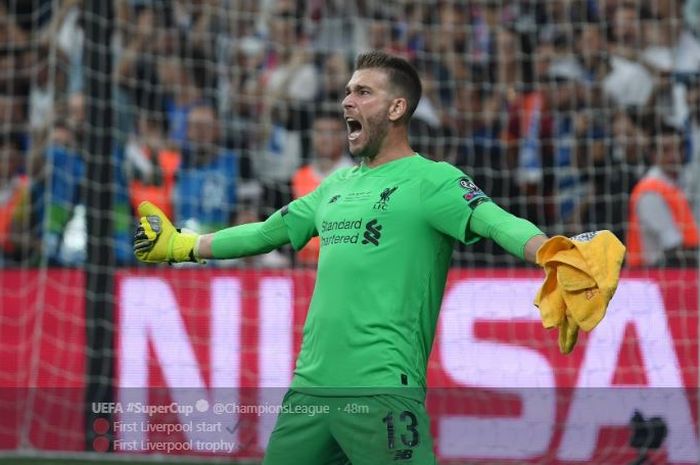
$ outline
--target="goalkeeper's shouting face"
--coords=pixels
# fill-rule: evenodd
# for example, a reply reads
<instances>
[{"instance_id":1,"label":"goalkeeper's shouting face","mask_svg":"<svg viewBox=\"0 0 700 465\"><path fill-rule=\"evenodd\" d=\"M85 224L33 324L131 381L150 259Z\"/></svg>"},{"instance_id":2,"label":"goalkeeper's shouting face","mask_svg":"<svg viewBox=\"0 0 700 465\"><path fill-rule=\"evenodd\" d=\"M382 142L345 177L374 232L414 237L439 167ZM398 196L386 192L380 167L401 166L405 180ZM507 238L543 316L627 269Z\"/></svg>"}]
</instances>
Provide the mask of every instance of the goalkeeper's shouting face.
<instances>
[{"instance_id":1,"label":"goalkeeper's shouting face","mask_svg":"<svg viewBox=\"0 0 700 465\"><path fill-rule=\"evenodd\" d=\"M356 70L346 88L346 96L343 101L344 115L348 132L349 151L356 157L374 159L381 149L390 127L389 106L392 99L389 90L388 76L382 71L377 69Z\"/></svg>"},{"instance_id":2,"label":"goalkeeper's shouting face","mask_svg":"<svg viewBox=\"0 0 700 465\"><path fill-rule=\"evenodd\" d=\"M409 120L417 105L421 94L421 84L415 69L404 61L388 55L371 52L360 56L353 74L345 89L345 97L342 103L347 127L349 148L353 156L370 160L376 159L377 155L389 151L394 147L401 147L401 140L406 140Z\"/></svg>"}]
</instances>

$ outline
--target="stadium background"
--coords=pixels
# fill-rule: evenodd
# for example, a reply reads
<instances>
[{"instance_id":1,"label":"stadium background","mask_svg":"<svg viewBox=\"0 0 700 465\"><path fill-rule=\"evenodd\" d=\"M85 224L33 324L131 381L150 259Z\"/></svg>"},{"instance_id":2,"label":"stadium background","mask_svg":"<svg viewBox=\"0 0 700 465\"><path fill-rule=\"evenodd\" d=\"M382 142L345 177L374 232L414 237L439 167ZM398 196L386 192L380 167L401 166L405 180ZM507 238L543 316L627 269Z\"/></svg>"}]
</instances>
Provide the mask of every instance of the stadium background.
<instances>
[{"instance_id":1,"label":"stadium background","mask_svg":"<svg viewBox=\"0 0 700 465\"><path fill-rule=\"evenodd\" d=\"M200 231L265 217L291 199L296 169L314 160L312 125L316 115L338 107L356 53L381 48L408 57L419 70L426 90L412 125L412 144L421 154L460 166L502 206L535 222L551 235L606 228L625 238L630 190L649 167L660 127L675 126L684 156L680 181L696 212L700 205L700 2L696 0L434 0L399 1L235 0L5 0L0 3L0 381L0 463L46 463L113 460L258 462L275 414L212 412L217 401L242 406L276 406L289 380L313 280L313 266L287 249L264 257L191 267L143 267L135 263L130 251L134 204L145 196L160 200L179 224ZM663 267L626 269L605 321L567 357L558 354L555 335L542 329L531 301L542 273L508 257L493 244L456 249L429 371L428 405L440 463L630 463L638 453L629 445L631 416L637 408L645 417L660 415L670 428L661 450L652 452L653 463L698 463L698 279L696 250ZM167 406L174 402L195 411L143 415L128 405ZM188 425L220 424L220 431L163 433L156 425ZM165 454L154 445L196 443L208 444ZM138 450L117 450L116 441L135 441ZM233 444L232 452L206 450L216 444Z\"/></svg>"}]
</instances>

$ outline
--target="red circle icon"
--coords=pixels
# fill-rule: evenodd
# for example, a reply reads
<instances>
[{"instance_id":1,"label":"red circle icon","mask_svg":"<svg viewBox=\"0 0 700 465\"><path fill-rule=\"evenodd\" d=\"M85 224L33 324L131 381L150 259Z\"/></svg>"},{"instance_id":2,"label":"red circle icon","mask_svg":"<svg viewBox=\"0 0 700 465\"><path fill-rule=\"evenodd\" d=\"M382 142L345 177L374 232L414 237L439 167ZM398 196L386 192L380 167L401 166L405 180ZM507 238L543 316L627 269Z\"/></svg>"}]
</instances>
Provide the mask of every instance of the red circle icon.
<instances>
[{"instance_id":1,"label":"red circle icon","mask_svg":"<svg viewBox=\"0 0 700 465\"><path fill-rule=\"evenodd\" d=\"M109 448L109 440L104 436L97 436L93 441L93 449L97 452L106 452Z\"/></svg>"},{"instance_id":2,"label":"red circle icon","mask_svg":"<svg viewBox=\"0 0 700 465\"><path fill-rule=\"evenodd\" d=\"M97 434L102 435L108 432L109 430L109 421L104 418L97 418L93 423L93 429Z\"/></svg>"}]
</instances>

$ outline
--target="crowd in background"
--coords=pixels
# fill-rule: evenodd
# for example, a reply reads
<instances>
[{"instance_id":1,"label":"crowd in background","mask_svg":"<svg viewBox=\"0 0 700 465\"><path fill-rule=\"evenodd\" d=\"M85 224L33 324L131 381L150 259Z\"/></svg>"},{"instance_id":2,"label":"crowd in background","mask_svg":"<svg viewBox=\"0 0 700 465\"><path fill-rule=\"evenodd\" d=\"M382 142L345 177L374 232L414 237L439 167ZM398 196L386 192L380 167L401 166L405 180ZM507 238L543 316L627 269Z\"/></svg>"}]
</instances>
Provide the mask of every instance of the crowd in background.
<instances>
[{"instance_id":1,"label":"crowd in background","mask_svg":"<svg viewBox=\"0 0 700 465\"><path fill-rule=\"evenodd\" d=\"M700 0L400 0L389 2L369 0L115 0L112 44L114 96L114 246L119 264L133 265L130 242L135 206L144 198L156 202L178 225L201 232L261 219L313 187L335 169L353 164L345 148L345 129L340 105L356 54L377 48L407 57L419 71L425 89L411 126L411 144L421 155L458 165L501 206L534 222L551 235L609 228L623 240L633 228L662 217L658 205L645 201L628 217L634 188L654 168L677 187L696 219L700 217ZM1 0L0 5L0 245L4 264L80 265L85 259L86 232L84 186L91 181L85 167L85 130L90 127L82 52L85 40L82 0ZM686 249L673 260L663 253L639 265L690 265L697 243L681 224L677 208L668 208L680 239L652 229L644 237L654 237L661 249ZM515 262L491 242L458 249L456 265L511 265ZM312 243L307 254L275 253L243 265L282 266L313 263L318 246Z\"/></svg>"}]
</instances>

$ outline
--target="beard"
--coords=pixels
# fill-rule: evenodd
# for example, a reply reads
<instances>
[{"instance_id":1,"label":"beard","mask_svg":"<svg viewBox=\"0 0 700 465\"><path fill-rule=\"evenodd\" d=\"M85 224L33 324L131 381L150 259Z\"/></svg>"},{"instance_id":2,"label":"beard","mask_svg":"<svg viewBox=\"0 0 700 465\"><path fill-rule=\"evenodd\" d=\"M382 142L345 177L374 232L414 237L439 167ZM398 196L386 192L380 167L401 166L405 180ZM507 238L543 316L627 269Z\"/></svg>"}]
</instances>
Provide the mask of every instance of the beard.
<instances>
[{"instance_id":1,"label":"beard","mask_svg":"<svg viewBox=\"0 0 700 465\"><path fill-rule=\"evenodd\" d=\"M385 114L369 117L363 126L363 131L366 131L367 135L367 142L356 153L352 153L353 157L357 159L362 159L373 160L377 155L383 143L390 126L390 122Z\"/></svg>"}]
</instances>

